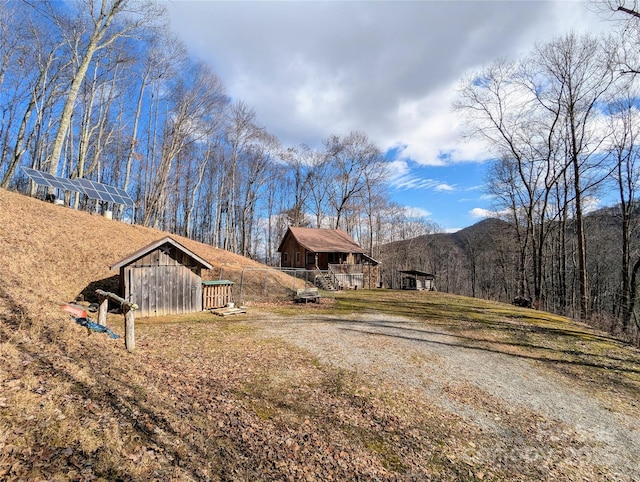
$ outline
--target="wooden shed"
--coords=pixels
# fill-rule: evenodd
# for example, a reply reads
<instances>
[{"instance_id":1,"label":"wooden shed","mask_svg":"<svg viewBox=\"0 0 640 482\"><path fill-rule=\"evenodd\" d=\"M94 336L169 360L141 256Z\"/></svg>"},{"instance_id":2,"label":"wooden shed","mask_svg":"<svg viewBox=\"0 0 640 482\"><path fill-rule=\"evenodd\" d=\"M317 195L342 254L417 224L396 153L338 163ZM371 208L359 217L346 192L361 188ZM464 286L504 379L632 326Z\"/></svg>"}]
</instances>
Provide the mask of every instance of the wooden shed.
<instances>
[{"instance_id":1,"label":"wooden shed","mask_svg":"<svg viewBox=\"0 0 640 482\"><path fill-rule=\"evenodd\" d=\"M434 281L434 275L429 273L417 270L405 270L400 272L402 275L402 289L411 290L435 290Z\"/></svg>"},{"instance_id":2,"label":"wooden shed","mask_svg":"<svg viewBox=\"0 0 640 482\"><path fill-rule=\"evenodd\" d=\"M111 266L112 270L119 270L121 296L128 301L135 303L140 307L135 314L141 316L160 316L202 311L202 282L201 275L202 269L213 269L212 265L170 237L165 237L139 250Z\"/></svg>"}]
</instances>

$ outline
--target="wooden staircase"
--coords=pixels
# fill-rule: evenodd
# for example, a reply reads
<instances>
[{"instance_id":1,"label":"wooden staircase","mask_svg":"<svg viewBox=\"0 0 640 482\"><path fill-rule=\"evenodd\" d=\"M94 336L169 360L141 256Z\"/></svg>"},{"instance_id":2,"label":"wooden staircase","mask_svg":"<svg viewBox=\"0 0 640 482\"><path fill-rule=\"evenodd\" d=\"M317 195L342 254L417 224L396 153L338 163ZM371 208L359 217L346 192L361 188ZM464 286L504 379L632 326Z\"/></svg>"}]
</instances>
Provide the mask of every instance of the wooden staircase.
<instances>
[{"instance_id":1,"label":"wooden staircase","mask_svg":"<svg viewBox=\"0 0 640 482\"><path fill-rule=\"evenodd\" d=\"M328 291L335 291L339 289L337 285L335 277L331 271L323 273L317 269L314 280L314 285L323 290Z\"/></svg>"}]
</instances>

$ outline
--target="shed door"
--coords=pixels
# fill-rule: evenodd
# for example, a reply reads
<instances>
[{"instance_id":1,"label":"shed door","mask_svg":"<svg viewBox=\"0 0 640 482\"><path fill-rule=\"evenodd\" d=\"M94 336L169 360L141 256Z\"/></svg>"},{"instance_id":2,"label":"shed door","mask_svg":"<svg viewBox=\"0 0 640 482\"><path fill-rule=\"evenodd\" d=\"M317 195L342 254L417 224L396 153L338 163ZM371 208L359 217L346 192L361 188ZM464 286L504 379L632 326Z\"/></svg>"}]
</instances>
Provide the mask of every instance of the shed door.
<instances>
[{"instance_id":1,"label":"shed door","mask_svg":"<svg viewBox=\"0 0 640 482\"><path fill-rule=\"evenodd\" d=\"M201 278L186 267L178 265L174 266L130 267L126 277L125 298L139 305L136 314L140 316L160 316L193 312L202 310L202 295Z\"/></svg>"}]
</instances>

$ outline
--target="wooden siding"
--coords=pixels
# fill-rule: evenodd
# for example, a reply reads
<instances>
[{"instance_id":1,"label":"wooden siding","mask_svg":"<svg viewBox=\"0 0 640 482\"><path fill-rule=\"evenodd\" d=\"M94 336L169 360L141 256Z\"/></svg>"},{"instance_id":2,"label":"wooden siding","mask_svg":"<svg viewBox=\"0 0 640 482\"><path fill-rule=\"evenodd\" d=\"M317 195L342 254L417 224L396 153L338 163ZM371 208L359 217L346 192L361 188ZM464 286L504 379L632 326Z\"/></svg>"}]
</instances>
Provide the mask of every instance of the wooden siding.
<instances>
[{"instance_id":1,"label":"wooden siding","mask_svg":"<svg viewBox=\"0 0 640 482\"><path fill-rule=\"evenodd\" d=\"M282 253L287 253L287 258L286 262L281 255L281 263L282 267L305 268L306 250L301 246L297 242L291 235L286 239L282 249ZM296 253L299 253L297 257L296 258Z\"/></svg>"},{"instance_id":2,"label":"wooden siding","mask_svg":"<svg viewBox=\"0 0 640 482\"><path fill-rule=\"evenodd\" d=\"M203 284L203 309L207 310L225 307L229 303L233 301L232 290L233 282L209 284L205 281Z\"/></svg>"},{"instance_id":3,"label":"wooden siding","mask_svg":"<svg viewBox=\"0 0 640 482\"><path fill-rule=\"evenodd\" d=\"M373 289L379 287L379 269L377 265L363 264L330 264L329 267L341 285L346 288L360 288ZM361 255L356 255L358 260L361 261Z\"/></svg>"},{"instance_id":4,"label":"wooden siding","mask_svg":"<svg viewBox=\"0 0 640 482\"><path fill-rule=\"evenodd\" d=\"M351 265L361 263L361 255L358 253L324 253L326 252L314 253L309 251L302 246L298 244L294 238L290 237L283 245L281 255L281 266L284 267L298 268L312 270L316 268L316 256L319 270L326 270L333 263L340 262ZM287 253L286 260L282 254Z\"/></svg>"},{"instance_id":5,"label":"wooden siding","mask_svg":"<svg viewBox=\"0 0 640 482\"><path fill-rule=\"evenodd\" d=\"M136 314L143 317L148 316L161 316L187 313L197 311L202 311L202 289L200 276L184 266L130 266L124 268L125 290L125 298L139 305Z\"/></svg>"},{"instance_id":6,"label":"wooden siding","mask_svg":"<svg viewBox=\"0 0 640 482\"><path fill-rule=\"evenodd\" d=\"M136 315L143 317L162 316L202 311L202 297L201 270L200 265L196 262L186 253L169 244L165 244L147 253L130 264L121 268L122 289L124 298L139 305Z\"/></svg>"},{"instance_id":7,"label":"wooden siding","mask_svg":"<svg viewBox=\"0 0 640 482\"><path fill-rule=\"evenodd\" d=\"M297 228L290 227L284 237L278 249L281 254L281 267L312 270L316 269L327 270L330 265L360 265L364 263L365 256L360 248L347 233L341 230L327 229ZM362 286L362 282L354 282L358 286ZM355 273L340 271L350 275ZM377 264L376 260L367 259ZM365 281L363 285L367 286L369 283ZM344 284L350 284L347 279Z\"/></svg>"},{"instance_id":8,"label":"wooden siding","mask_svg":"<svg viewBox=\"0 0 640 482\"><path fill-rule=\"evenodd\" d=\"M141 267L150 266L177 266L181 265L189 268L197 269L197 263L187 254L173 246L165 245L157 249L151 251L128 265L129 266Z\"/></svg>"}]
</instances>

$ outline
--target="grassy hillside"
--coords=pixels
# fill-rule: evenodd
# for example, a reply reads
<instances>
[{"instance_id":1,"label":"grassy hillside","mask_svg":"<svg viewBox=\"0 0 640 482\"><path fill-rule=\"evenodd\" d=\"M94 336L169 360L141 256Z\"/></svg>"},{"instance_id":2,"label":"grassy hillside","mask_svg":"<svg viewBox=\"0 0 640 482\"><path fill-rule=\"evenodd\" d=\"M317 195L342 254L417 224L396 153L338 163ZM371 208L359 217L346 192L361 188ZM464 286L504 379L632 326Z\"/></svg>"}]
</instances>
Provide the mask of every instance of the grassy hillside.
<instances>
[{"instance_id":1,"label":"grassy hillside","mask_svg":"<svg viewBox=\"0 0 640 482\"><path fill-rule=\"evenodd\" d=\"M593 448L574 427L553 421L531 410L517 410L487 389L460 383L437 371L442 360L433 354L422 356L394 352L393 338L371 334L330 353L344 354L346 366L331 364L290 341L303 318L313 346L325 341L315 330L312 316L326 316L325 324L343 335L358 331L336 328L337 320L374 313L388 321L399 315L420 320L404 331L407 342L424 335L439 337L425 349L453 350L470 357L477 353L529 363L568 390L588 394L609 414L631 421L629 429L639 431L640 353L618 341L562 318L511 306L438 293L357 290L340 294L333 305L281 306L228 319L205 313L159 319L136 320L136 352L126 352L123 341L88 332L59 311L58 302L72 299L88 287L113 276L107 266L164 235L156 230L123 224L0 190L0 245L3 263L0 279L0 480L58 481L73 480L527 480L633 480L628 471L615 474L600 461L579 456ZM437 406L419 387L400 389L392 381L364 376L349 360L352 351L365 352L373 342L373 371L377 370L376 356L391 345L391 356L405 355L416 376L443 378L441 396L450 402L448 409ZM259 266L250 260L181 238L176 239L227 273L239 273L243 266ZM293 331L277 337L261 328L270 322ZM110 315L108 324L123 335L122 316ZM486 414L484 425L467 423L466 417L474 413ZM283 288L291 281L281 278Z\"/></svg>"},{"instance_id":2,"label":"grassy hillside","mask_svg":"<svg viewBox=\"0 0 640 482\"><path fill-rule=\"evenodd\" d=\"M121 451L126 438L137 439L140 428L128 422L122 428L122 401L117 399L129 391L138 374L132 366L122 362L122 343L110 343L99 335L87 337L86 330L72 323L59 307L59 303L74 300L80 293L91 293L96 287L113 286L115 272L109 271L109 266L142 247L166 235L158 230L124 223L44 202L0 189L0 250L3 254L0 281L0 415L0 480L12 475L32 480L41 473L65 479L71 461L66 453L94 454L105 468L99 469L112 481L113 470L134 473L122 459ZM246 258L181 237L171 236L213 265L215 270L205 272L204 277L239 280L242 267L260 268L264 266ZM291 287L291 278L277 273L270 275L271 290L278 285L283 292ZM86 422L86 409L98 405L105 411L96 422ZM245 289L263 289L260 275L246 277ZM111 379L114 366L124 378L120 380ZM120 318L114 318L109 324L117 323Z\"/></svg>"},{"instance_id":3,"label":"grassy hillside","mask_svg":"<svg viewBox=\"0 0 640 482\"><path fill-rule=\"evenodd\" d=\"M2 282L3 300L12 300L12 304L33 306L72 300L82 292L88 292L102 281L111 282L117 273L109 270L109 266L148 244L168 234L158 230L125 223L55 205L9 192L0 189L0 247L3 253ZM214 269L203 274L204 278L218 279L221 274L227 279L238 281L243 267L259 268L264 266L247 258L178 236L170 235L176 240L212 264ZM287 276L276 276L279 285L290 287L291 280Z\"/></svg>"}]
</instances>

